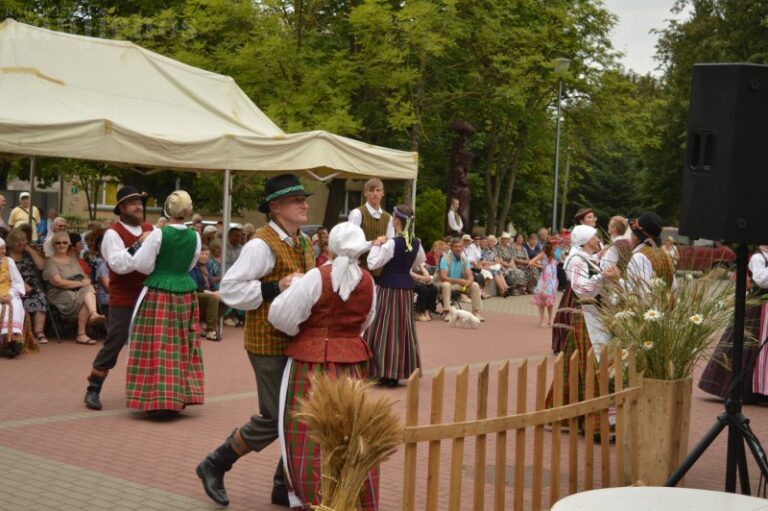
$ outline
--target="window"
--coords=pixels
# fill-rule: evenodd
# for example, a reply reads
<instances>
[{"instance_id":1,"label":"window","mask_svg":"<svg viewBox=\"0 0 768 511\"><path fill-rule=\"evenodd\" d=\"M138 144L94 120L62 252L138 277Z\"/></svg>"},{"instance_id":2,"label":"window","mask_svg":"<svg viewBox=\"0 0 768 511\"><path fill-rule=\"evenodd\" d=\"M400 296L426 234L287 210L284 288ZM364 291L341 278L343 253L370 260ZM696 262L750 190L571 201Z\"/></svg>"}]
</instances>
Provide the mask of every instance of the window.
<instances>
[{"instance_id":1,"label":"window","mask_svg":"<svg viewBox=\"0 0 768 511\"><path fill-rule=\"evenodd\" d=\"M363 204L362 195L362 191L357 191L347 190L345 196L345 200L343 210L341 215L345 218L348 217L349 212Z\"/></svg>"},{"instance_id":2,"label":"window","mask_svg":"<svg viewBox=\"0 0 768 511\"><path fill-rule=\"evenodd\" d=\"M122 187L121 183L114 181L105 181L100 188L98 206L100 208L113 208L117 203L117 191ZM149 197L146 205L147 209L159 209L157 199L153 197Z\"/></svg>"}]
</instances>

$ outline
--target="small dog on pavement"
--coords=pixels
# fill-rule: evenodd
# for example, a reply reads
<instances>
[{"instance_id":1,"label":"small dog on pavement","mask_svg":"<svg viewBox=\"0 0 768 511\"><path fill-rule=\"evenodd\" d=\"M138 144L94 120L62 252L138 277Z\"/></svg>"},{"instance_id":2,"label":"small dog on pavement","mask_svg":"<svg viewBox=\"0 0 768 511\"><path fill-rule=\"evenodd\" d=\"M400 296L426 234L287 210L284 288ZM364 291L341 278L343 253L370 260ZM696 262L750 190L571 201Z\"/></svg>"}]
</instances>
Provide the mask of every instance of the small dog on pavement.
<instances>
[{"instance_id":1,"label":"small dog on pavement","mask_svg":"<svg viewBox=\"0 0 768 511\"><path fill-rule=\"evenodd\" d=\"M479 328L481 321L479 318L470 312L461 309L457 309L454 307L449 307L446 319L450 326L457 328L464 328L475 329Z\"/></svg>"}]
</instances>

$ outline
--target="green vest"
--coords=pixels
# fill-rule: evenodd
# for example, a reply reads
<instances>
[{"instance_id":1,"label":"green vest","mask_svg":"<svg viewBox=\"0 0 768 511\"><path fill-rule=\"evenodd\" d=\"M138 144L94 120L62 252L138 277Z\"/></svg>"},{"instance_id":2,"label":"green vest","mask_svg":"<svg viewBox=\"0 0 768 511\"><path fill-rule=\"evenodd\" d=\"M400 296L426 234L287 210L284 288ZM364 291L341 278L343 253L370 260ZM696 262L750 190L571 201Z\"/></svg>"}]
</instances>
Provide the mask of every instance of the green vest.
<instances>
[{"instance_id":1,"label":"green vest","mask_svg":"<svg viewBox=\"0 0 768 511\"><path fill-rule=\"evenodd\" d=\"M189 274L189 269L195 254L197 239L196 232L192 229L178 229L170 226L166 226L161 229L162 233L162 239L160 249L156 259L154 271L148 276L144 283L148 287L175 293L183 293L196 291L197 287L195 282Z\"/></svg>"}]
</instances>

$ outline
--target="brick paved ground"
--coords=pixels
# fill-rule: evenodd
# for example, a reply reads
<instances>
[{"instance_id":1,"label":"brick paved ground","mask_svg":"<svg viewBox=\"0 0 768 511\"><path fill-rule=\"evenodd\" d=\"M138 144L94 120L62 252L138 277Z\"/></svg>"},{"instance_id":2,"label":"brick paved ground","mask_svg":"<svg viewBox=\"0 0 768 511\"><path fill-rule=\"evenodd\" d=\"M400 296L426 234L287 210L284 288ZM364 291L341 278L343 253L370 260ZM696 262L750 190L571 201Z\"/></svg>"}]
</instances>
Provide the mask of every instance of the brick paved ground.
<instances>
[{"instance_id":1,"label":"brick paved ground","mask_svg":"<svg viewBox=\"0 0 768 511\"><path fill-rule=\"evenodd\" d=\"M125 351L116 370L110 375L102 399L106 410L93 413L82 406L86 375L98 347L79 346L70 341L43 346L40 354L30 354L14 360L0 359L0 386L3 397L0 409L0 470L5 482L0 488L0 510L165 510L207 510L218 508L206 498L193 471L196 463L257 409L254 379L242 347L242 329L226 328L224 343L205 342L206 404L186 410L180 418L165 422L153 421L124 407ZM442 321L418 324L424 368L428 376L441 366L448 366L450 375L462 364L472 364L473 370L490 360L494 371L502 360L549 356L549 331L540 328L527 296L502 299L486 301L487 322L477 331L452 329ZM280 509L269 504L271 477L279 451L276 443L263 452L250 454L237 463L226 479L234 510L265 510ZM722 489L726 437L722 435L694 468L685 482L688 487ZM382 510L399 510L402 496L402 450L382 467ZM695 390L693 403L691 433L692 445L709 428L722 405ZM768 409L754 406L745 409L758 436L768 443ZM474 444L469 440L466 447L463 501L470 503ZM405 388L380 390L400 400L396 408L401 415ZM489 450L487 482L493 481L493 454ZM420 410L421 421L427 417L428 403L422 399ZM453 402L445 402L446 418L452 413ZM420 481L426 479L426 468L420 464ZM758 484L754 467L751 463L752 485ZM448 473L444 468L439 477L447 482ZM442 450L447 460L449 448L446 444ZM507 470L506 480L511 483L511 470ZM486 508L490 508L491 498L486 496Z\"/></svg>"}]
</instances>

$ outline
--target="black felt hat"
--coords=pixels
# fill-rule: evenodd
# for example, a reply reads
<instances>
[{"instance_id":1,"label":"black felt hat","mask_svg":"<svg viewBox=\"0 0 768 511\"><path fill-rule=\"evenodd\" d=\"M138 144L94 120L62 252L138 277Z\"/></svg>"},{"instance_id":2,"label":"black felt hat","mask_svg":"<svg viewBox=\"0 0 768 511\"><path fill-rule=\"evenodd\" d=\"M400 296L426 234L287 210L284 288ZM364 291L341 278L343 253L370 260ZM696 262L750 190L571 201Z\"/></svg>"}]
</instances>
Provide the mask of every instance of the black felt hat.
<instances>
[{"instance_id":1,"label":"black felt hat","mask_svg":"<svg viewBox=\"0 0 768 511\"><path fill-rule=\"evenodd\" d=\"M120 215L119 207L122 202L132 199L137 198L141 199L144 204L146 204L147 196L141 193L134 187L130 185L126 185L118 190L117 195L117 202L113 210L115 215Z\"/></svg>"},{"instance_id":2,"label":"black felt hat","mask_svg":"<svg viewBox=\"0 0 768 511\"><path fill-rule=\"evenodd\" d=\"M269 213L269 202L283 197L294 196L302 196L307 197L313 195L305 190L298 177L292 174L282 174L268 179L265 184L265 194L264 199L259 206L258 210L263 213Z\"/></svg>"},{"instance_id":3,"label":"black felt hat","mask_svg":"<svg viewBox=\"0 0 768 511\"><path fill-rule=\"evenodd\" d=\"M630 224L631 231L641 240L644 240L648 238L654 238L657 242L663 227L663 220L659 215L654 212L645 212Z\"/></svg>"}]
</instances>

